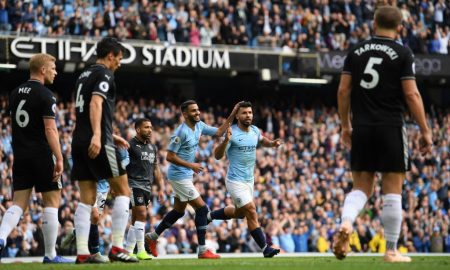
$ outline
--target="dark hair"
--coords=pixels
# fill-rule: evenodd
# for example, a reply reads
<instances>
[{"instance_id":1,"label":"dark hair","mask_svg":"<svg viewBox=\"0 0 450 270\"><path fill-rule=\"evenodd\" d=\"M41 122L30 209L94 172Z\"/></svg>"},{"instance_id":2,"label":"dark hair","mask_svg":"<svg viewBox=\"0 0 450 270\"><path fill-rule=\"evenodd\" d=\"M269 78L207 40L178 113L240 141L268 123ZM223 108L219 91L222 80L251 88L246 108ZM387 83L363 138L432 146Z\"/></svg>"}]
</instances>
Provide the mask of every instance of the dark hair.
<instances>
[{"instance_id":1,"label":"dark hair","mask_svg":"<svg viewBox=\"0 0 450 270\"><path fill-rule=\"evenodd\" d=\"M239 109L242 108L246 108L250 107L250 108L252 107L252 103L248 101L244 101L239 104Z\"/></svg>"},{"instance_id":2,"label":"dark hair","mask_svg":"<svg viewBox=\"0 0 450 270\"><path fill-rule=\"evenodd\" d=\"M140 118L136 120L134 125L135 127L135 129L140 128L144 122L151 122L150 119L146 118Z\"/></svg>"},{"instance_id":3,"label":"dark hair","mask_svg":"<svg viewBox=\"0 0 450 270\"><path fill-rule=\"evenodd\" d=\"M183 102L180 107L180 108L182 112L185 112L190 105L197 104L197 102L193 100L188 100L184 102Z\"/></svg>"},{"instance_id":4,"label":"dark hair","mask_svg":"<svg viewBox=\"0 0 450 270\"><path fill-rule=\"evenodd\" d=\"M400 11L397 7L389 6L381 6L376 9L374 19L376 24L379 28L391 30L396 30L397 28L400 24L402 20L402 15Z\"/></svg>"},{"instance_id":5,"label":"dark hair","mask_svg":"<svg viewBox=\"0 0 450 270\"><path fill-rule=\"evenodd\" d=\"M120 52L124 53L125 49L121 43L115 38L110 37L106 37L97 43L96 54L97 52L97 58L101 59L106 57L108 54L112 52L114 56L117 56Z\"/></svg>"}]
</instances>

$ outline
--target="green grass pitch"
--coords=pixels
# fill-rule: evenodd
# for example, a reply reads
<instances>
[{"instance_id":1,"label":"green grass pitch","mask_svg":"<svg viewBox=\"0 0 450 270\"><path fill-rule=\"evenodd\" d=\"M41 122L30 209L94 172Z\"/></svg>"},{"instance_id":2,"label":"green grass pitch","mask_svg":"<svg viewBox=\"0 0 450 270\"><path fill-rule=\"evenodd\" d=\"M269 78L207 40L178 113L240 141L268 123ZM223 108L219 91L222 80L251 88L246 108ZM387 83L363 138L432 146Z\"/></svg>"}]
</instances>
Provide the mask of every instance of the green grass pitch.
<instances>
[{"instance_id":1,"label":"green grass pitch","mask_svg":"<svg viewBox=\"0 0 450 270\"><path fill-rule=\"evenodd\" d=\"M39 263L0 264L0 270L17 270L21 269L32 270L60 270L71 269L128 270L155 270L159 269L164 270L288 270L304 270L308 269L317 270L327 269L334 270L347 269L370 270L392 269L399 270L403 269L408 270L431 270L450 269L450 257L413 257L413 262L408 264L390 264L384 263L382 257L350 257L342 261L339 261L331 257L292 257L286 258L281 257L272 259L256 258L226 258L218 260L206 260L190 259L156 260L142 262L135 264L130 264L118 263L99 265L46 265Z\"/></svg>"}]
</instances>

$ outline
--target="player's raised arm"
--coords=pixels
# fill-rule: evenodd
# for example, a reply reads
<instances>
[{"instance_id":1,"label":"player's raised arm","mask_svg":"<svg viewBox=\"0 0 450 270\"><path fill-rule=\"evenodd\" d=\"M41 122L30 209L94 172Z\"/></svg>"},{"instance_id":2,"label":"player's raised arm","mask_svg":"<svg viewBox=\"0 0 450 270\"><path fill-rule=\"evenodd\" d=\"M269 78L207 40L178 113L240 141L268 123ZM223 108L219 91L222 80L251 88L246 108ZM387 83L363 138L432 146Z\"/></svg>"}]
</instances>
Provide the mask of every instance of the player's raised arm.
<instances>
[{"instance_id":1,"label":"player's raised arm","mask_svg":"<svg viewBox=\"0 0 450 270\"><path fill-rule=\"evenodd\" d=\"M231 126L229 126L225 137L223 141L214 149L214 156L216 160L219 160L223 158L224 157L227 146L231 138L232 134L232 130Z\"/></svg>"},{"instance_id":2,"label":"player's raised arm","mask_svg":"<svg viewBox=\"0 0 450 270\"><path fill-rule=\"evenodd\" d=\"M100 152L101 148L101 124L102 110L103 98L99 95L93 95L90 104L90 121L93 133L90 145L88 149L88 153L89 157L93 159L97 157Z\"/></svg>"},{"instance_id":3,"label":"player's raised arm","mask_svg":"<svg viewBox=\"0 0 450 270\"><path fill-rule=\"evenodd\" d=\"M225 133L227 129L236 117L236 114L240 106L240 104L244 101L241 101L235 105L232 111L226 121L220 126L216 132L215 136L221 137L219 136L221 136Z\"/></svg>"}]
</instances>

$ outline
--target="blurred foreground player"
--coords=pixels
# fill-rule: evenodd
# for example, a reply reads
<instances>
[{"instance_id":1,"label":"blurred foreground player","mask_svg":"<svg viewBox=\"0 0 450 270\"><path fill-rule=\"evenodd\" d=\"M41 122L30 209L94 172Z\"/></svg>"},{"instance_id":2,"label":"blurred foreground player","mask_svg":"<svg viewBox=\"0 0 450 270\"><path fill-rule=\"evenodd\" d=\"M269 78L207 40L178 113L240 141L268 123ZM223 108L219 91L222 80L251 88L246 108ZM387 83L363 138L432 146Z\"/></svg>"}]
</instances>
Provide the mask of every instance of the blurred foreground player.
<instances>
[{"instance_id":1,"label":"blurred foreground player","mask_svg":"<svg viewBox=\"0 0 450 270\"><path fill-rule=\"evenodd\" d=\"M72 171L72 178L79 181L80 193L80 202L75 213L75 227L77 235L77 263L99 263L94 256L89 253L88 242L91 223L90 218L93 206L96 200L97 188L97 181L101 179L108 179L112 192L116 195L112 215L112 246L109 256L110 261L139 262L136 258L131 257L123 247L124 234L128 222L129 212L130 193L125 169L121 165L117 147L126 149L129 145L127 141L113 133L112 125L115 107L116 89L113 72L119 68L124 48L116 39L107 37L98 42L96 50L98 59L95 64L87 68L79 77L76 84L76 125L73 136L72 147L73 166Z\"/></svg>"},{"instance_id":2,"label":"blurred foreground player","mask_svg":"<svg viewBox=\"0 0 450 270\"><path fill-rule=\"evenodd\" d=\"M382 172L383 208L381 218L383 224L387 246L384 258L385 262L411 262L410 258L400 254L397 249L397 243L400 233L402 218L402 184L405 178L405 173L409 168L408 144L403 116L406 109L406 104L420 127L420 149L423 154L430 153L432 145L431 133L427 125L422 100L416 85L413 56L410 50L395 41L397 34L401 29L402 14L396 7L382 6L377 9L375 13L374 25L375 34L372 39L361 43L348 53L341 77L338 93L338 104L342 127L342 139L345 145L351 148L351 166L353 178L353 189L346 197L343 208L342 221L340 228L334 238L333 252L338 259L344 259L348 249L350 236L353 230L353 224L357 216L373 192L375 173Z\"/></svg>"}]
</instances>

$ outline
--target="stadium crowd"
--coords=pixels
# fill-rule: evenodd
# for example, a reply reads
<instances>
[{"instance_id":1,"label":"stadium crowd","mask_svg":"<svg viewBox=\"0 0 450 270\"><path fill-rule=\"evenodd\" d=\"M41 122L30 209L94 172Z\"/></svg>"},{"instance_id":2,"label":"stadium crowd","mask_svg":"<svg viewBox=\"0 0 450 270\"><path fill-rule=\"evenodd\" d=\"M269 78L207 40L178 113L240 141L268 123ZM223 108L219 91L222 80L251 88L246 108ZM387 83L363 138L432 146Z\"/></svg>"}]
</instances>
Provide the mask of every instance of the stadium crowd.
<instances>
[{"instance_id":1,"label":"stadium crowd","mask_svg":"<svg viewBox=\"0 0 450 270\"><path fill-rule=\"evenodd\" d=\"M332 236L340 222L339 218L345 194L351 190L351 174L349 170L349 155L340 142L339 119L335 108L317 107L310 109L302 107L286 106L282 108L265 104L254 104L255 124L270 138L281 137L285 143L278 149L258 149L255 176L255 200L260 220L269 240L285 252L330 252ZM407 129L412 167L404 182L403 207L403 224L399 245L402 252L450 252L450 192L449 188L450 172L450 113L433 109L427 117L433 131L434 145L433 154L423 157L419 153L418 128L407 117ZM171 132L182 119L176 104L141 99L135 100L118 100L115 117L116 131L129 140L134 136L133 121L143 116L151 119L154 129L152 141L158 146L160 166L165 178L168 166L165 156ZM74 103L60 103L57 112L57 120L65 162L65 172L63 176L63 198L59 213L61 225L58 244L73 227L74 212L80 196L77 184L70 181L70 145L75 116ZM195 176L195 184L211 210L233 203L226 191L224 181L227 165L226 160L216 161L211 153L217 141L211 138L203 138L199 143L197 158L208 171ZM36 193L30 203L30 208L8 238L3 256L41 256L44 252L42 232L42 197ZM381 194L378 186L375 193L357 219L356 229L351 238L351 247L354 252L384 252L386 245L380 220ZM255 252L259 249L251 237L244 220L214 221L208 226L206 245L220 252ZM7 112L7 96L0 96L0 189L0 218L12 203L12 169L11 129ZM198 246L193 218L194 212L191 208L183 218L159 238L159 254L193 253ZM166 185L166 200L159 203L155 195L148 209L149 217L146 230L151 231L170 209L172 204L171 187ZM111 243L111 194L100 223L101 250L108 253ZM206 107L203 108L202 118L207 124L217 125L224 120L228 112L222 106ZM60 251L61 255L75 254L75 245Z\"/></svg>"},{"instance_id":2,"label":"stadium crowd","mask_svg":"<svg viewBox=\"0 0 450 270\"><path fill-rule=\"evenodd\" d=\"M139 39L172 44L177 43L188 43L195 46L209 46L213 44L225 44L280 48L288 51L300 49L319 50L345 50L370 37L374 12L378 4L390 3L401 8L404 28L398 38L403 44L419 54L448 54L450 31L450 0L440 0L400 1L394 0L312 0L308 1L278 0L176 0L169 1L141 0L117 0L113 1L101 0L0 0L0 31L13 31L44 36L60 36L65 35L90 37L113 36L123 39Z\"/></svg>"}]
</instances>

